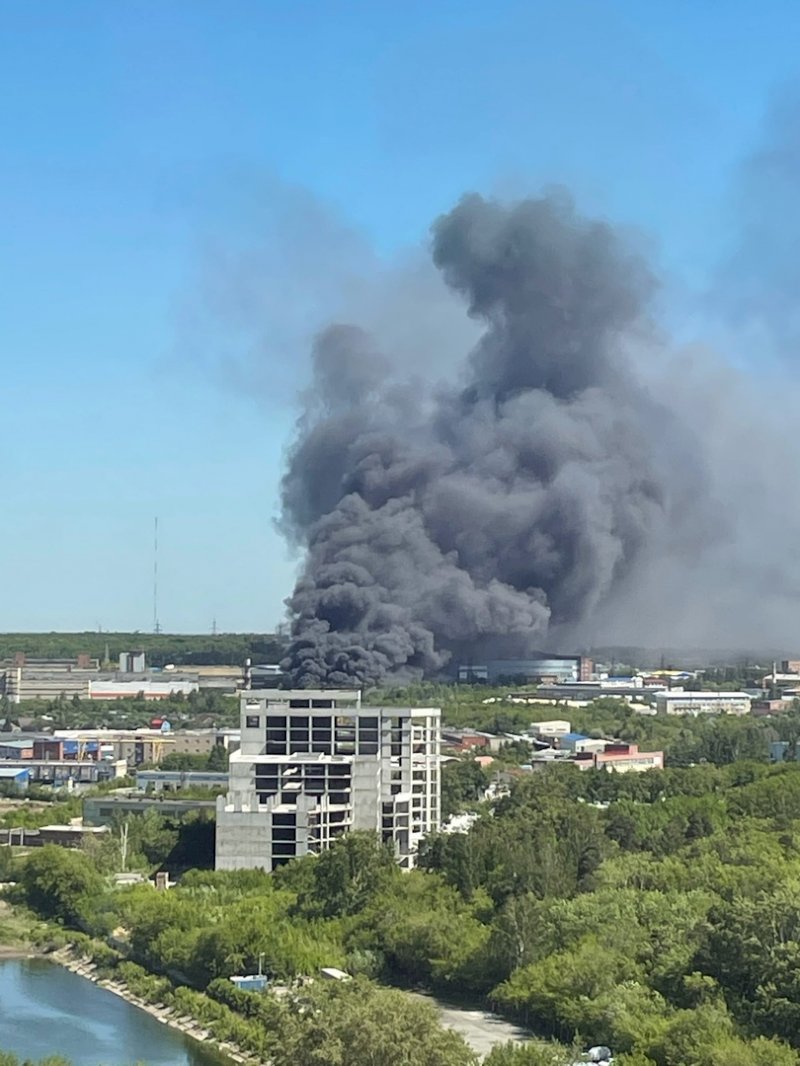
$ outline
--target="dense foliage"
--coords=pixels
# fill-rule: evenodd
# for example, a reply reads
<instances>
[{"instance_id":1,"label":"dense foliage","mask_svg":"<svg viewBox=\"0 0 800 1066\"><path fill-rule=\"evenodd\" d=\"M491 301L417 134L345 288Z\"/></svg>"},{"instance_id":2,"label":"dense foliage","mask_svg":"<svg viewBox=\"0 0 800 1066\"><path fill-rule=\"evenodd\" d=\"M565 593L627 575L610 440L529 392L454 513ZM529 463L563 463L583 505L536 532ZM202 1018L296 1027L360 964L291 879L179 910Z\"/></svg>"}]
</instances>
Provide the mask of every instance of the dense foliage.
<instances>
[{"instance_id":1,"label":"dense foliage","mask_svg":"<svg viewBox=\"0 0 800 1066\"><path fill-rule=\"evenodd\" d=\"M0 659L10 658L20 652L31 658L75 658L82 653L102 661L117 662L120 654L140 650L146 653L148 665L160 667L170 663L189 665L217 665L242 664L247 657L258 663L278 663L284 654L285 641L277 634L252 634L238 633L213 635L205 634L133 633L86 631L74 633L59 632L43 633L0 633Z\"/></svg>"},{"instance_id":2,"label":"dense foliage","mask_svg":"<svg viewBox=\"0 0 800 1066\"><path fill-rule=\"evenodd\" d=\"M189 872L176 889L158 894L149 886L110 890L78 854L45 848L31 857L22 876L26 899L38 911L101 937L116 935L131 960L147 971L219 997L233 973L255 971L260 961L275 982L288 982L329 965L356 975L486 1000L555 1041L609 1044L623 1066L722 1066L797 1066L800 1030L800 766L738 761L625 776L557 767L523 777L492 806L484 804L470 832L434 835L423 849L421 869L401 874L384 848L368 835L352 834L323 856L296 861L273 874ZM533 1046L495 1050L490 1066L525 1066L569 1059L567 1051ZM341 1047L339 1020L363 1007L366 1030L371 1024L366 1001L380 990L366 983L352 1001L341 999L324 1037ZM298 1020L296 1062L338 1062L311 1056L308 1034ZM443 1052L442 1062L469 1063L462 1047L454 1059ZM251 1001L274 1007L273 997L254 997ZM375 998L375 1018L386 1012Z\"/></svg>"}]
</instances>

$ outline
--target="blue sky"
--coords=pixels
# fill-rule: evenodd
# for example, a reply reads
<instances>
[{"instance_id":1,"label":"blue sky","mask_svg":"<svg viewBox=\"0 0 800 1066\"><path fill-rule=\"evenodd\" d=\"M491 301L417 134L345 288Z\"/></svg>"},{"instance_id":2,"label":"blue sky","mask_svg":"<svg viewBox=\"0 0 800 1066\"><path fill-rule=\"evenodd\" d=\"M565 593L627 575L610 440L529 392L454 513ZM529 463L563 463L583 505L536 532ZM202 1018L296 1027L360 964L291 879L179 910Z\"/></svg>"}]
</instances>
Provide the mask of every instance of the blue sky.
<instances>
[{"instance_id":1,"label":"blue sky","mask_svg":"<svg viewBox=\"0 0 800 1066\"><path fill-rule=\"evenodd\" d=\"M424 239L430 221L467 189L525 192L555 181L572 186L581 206L643 229L666 275L700 288L728 247L737 166L757 147L768 109L795 86L800 9L795 3L698 0L590 0L578 2L270 2L266 0L114 0L5 0L0 9L0 337L2 345L2 469L0 629L151 628L152 517L160 519L160 620L174 631L265 629L279 622L295 564L273 527L282 454L294 419L290 385L302 379L302 353L293 347L325 300L303 296L304 270L319 283L335 273L343 244L368 245L386 260ZM293 265L292 298L264 295L264 308L242 280L252 255L258 264L284 212L302 217L306 202L327 225ZM257 374L229 372L252 339L252 320L261 315ZM280 255L265 270L265 287L281 273Z\"/></svg>"}]
</instances>

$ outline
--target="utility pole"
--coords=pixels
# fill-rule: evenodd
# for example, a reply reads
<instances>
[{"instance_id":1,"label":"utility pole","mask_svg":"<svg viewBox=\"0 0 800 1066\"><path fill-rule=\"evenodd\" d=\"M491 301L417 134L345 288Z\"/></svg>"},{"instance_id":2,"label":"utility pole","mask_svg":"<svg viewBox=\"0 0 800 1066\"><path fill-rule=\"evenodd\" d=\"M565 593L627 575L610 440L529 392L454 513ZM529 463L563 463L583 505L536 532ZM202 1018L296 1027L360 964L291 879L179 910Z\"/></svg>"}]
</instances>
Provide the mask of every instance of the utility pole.
<instances>
[{"instance_id":1,"label":"utility pole","mask_svg":"<svg viewBox=\"0 0 800 1066\"><path fill-rule=\"evenodd\" d=\"M129 821L125 821L120 830L120 846L121 872L126 872L128 852Z\"/></svg>"}]
</instances>

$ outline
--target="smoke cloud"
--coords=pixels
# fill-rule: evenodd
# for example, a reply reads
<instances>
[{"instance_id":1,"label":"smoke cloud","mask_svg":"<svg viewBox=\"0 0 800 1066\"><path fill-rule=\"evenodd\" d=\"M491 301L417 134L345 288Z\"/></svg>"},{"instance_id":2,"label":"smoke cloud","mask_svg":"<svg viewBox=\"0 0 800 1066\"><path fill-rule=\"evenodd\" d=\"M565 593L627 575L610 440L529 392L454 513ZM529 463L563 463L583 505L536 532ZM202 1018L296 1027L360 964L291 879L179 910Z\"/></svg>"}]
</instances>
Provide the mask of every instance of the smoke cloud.
<instances>
[{"instance_id":1,"label":"smoke cloud","mask_svg":"<svg viewBox=\"0 0 800 1066\"><path fill-rule=\"evenodd\" d=\"M282 529L305 552L302 571L291 599L292 637L287 666L296 685L375 683L388 676L407 679L438 671L451 659L526 654L554 640L589 639L598 619L620 607L640 574L670 558L695 563L724 533L717 509L714 522L704 452L690 427L650 390L639 367L664 355L647 313L656 285L647 264L608 224L581 217L564 193L507 204L469 195L432 226L432 259L444 280L480 328L479 339L438 385L416 374L419 365L440 366L436 349L398 358L356 325L334 324L319 333L312 353L312 376L282 486Z\"/></svg>"}]
</instances>

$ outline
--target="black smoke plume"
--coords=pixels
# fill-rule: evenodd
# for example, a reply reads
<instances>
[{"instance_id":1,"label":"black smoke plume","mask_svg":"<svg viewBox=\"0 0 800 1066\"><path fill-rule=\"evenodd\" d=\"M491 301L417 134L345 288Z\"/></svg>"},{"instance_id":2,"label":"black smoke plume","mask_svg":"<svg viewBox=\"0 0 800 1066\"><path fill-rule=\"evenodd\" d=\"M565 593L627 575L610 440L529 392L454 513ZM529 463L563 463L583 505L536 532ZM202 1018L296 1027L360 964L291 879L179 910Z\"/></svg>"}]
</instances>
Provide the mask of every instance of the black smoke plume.
<instances>
[{"instance_id":1,"label":"black smoke plume","mask_svg":"<svg viewBox=\"0 0 800 1066\"><path fill-rule=\"evenodd\" d=\"M526 654L547 642L583 635L650 557L697 550L710 536L703 510L702 462L688 433L640 382L631 353L660 351L646 314L655 283L647 266L607 224L580 218L566 195L556 194L507 205L470 195L433 225L432 259L483 331L479 341L465 356L456 380L432 388L412 379L356 325L332 325L319 335L313 353L313 376L283 482L283 529L306 551L302 572L291 599L292 641L286 667L296 685L375 683L386 677L408 678L438 671L451 659ZM435 367L437 352L424 353Z\"/></svg>"}]
</instances>

